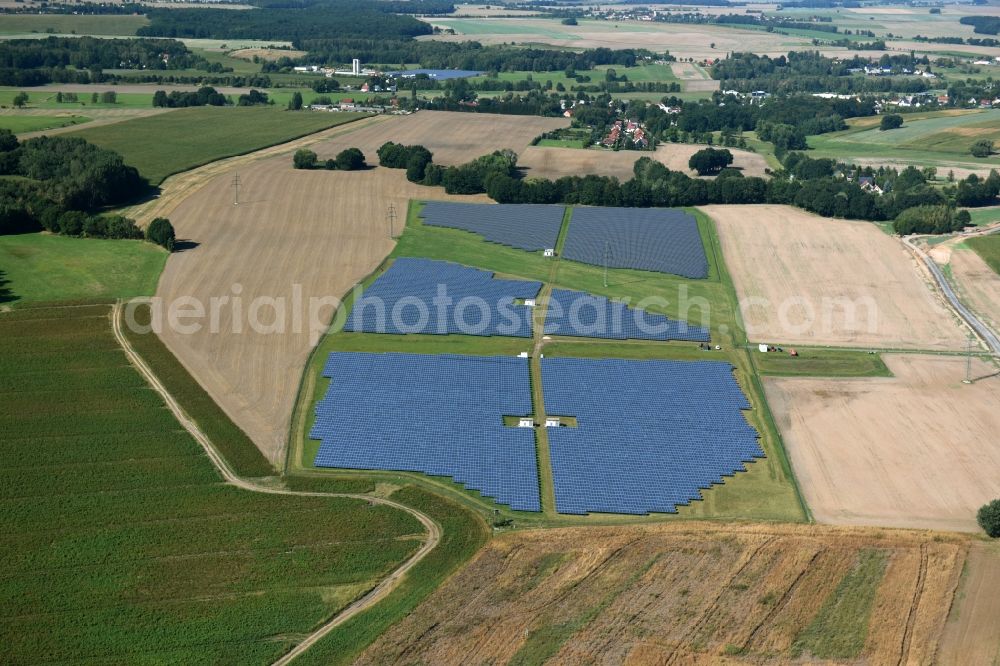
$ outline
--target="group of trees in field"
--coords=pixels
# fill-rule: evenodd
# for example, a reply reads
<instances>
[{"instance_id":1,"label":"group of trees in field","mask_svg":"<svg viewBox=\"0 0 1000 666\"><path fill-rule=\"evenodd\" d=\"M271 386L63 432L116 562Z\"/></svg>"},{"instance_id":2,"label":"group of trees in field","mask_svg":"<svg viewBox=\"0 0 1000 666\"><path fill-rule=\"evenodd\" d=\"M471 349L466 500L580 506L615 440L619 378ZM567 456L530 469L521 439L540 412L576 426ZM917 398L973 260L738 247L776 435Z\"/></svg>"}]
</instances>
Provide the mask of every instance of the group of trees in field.
<instances>
[{"instance_id":1,"label":"group of trees in field","mask_svg":"<svg viewBox=\"0 0 1000 666\"><path fill-rule=\"evenodd\" d=\"M898 114L884 114L881 118L879 127L880 131L886 131L902 127L904 120L902 116Z\"/></svg>"},{"instance_id":2,"label":"group of trees in field","mask_svg":"<svg viewBox=\"0 0 1000 666\"><path fill-rule=\"evenodd\" d=\"M973 156L979 158L986 158L993 154L994 150L994 141L986 139L982 139L977 141L971 146L970 151Z\"/></svg>"},{"instance_id":3,"label":"group of trees in field","mask_svg":"<svg viewBox=\"0 0 1000 666\"><path fill-rule=\"evenodd\" d=\"M399 169L406 169L407 180L417 183L423 183L428 165L432 164L433 155L428 149L421 145L415 145L409 146L389 141L380 146L377 152L380 165L388 168Z\"/></svg>"},{"instance_id":4,"label":"group of trees in field","mask_svg":"<svg viewBox=\"0 0 1000 666\"><path fill-rule=\"evenodd\" d=\"M926 234L940 234L960 231L971 223L971 217L967 210L956 211L953 207L946 205L923 205L906 209L897 216L893 223L894 230L897 234L904 235L917 233Z\"/></svg>"},{"instance_id":5,"label":"group of trees in field","mask_svg":"<svg viewBox=\"0 0 1000 666\"><path fill-rule=\"evenodd\" d=\"M302 148L296 151L293 156L293 167L297 169L319 169L349 171L360 170L367 167L366 159L362 151L354 146L341 151L334 158L323 161L319 160L317 155L314 151Z\"/></svg>"},{"instance_id":6,"label":"group of trees in field","mask_svg":"<svg viewBox=\"0 0 1000 666\"><path fill-rule=\"evenodd\" d=\"M72 236L121 239L139 239L145 236L132 219L121 216L97 214L102 208L127 202L146 191L148 186L135 169L125 164L118 154L98 147L78 138L56 137L39 137L22 143L8 130L0 130L0 175L18 178L0 178L0 234L21 233L42 230ZM173 230L167 220L151 225L145 235L150 240L171 249L173 245Z\"/></svg>"},{"instance_id":7,"label":"group of trees in field","mask_svg":"<svg viewBox=\"0 0 1000 666\"><path fill-rule=\"evenodd\" d=\"M1000 538L1000 499L996 499L982 506L977 513L977 522L987 535L992 538Z\"/></svg>"},{"instance_id":8,"label":"group of trees in field","mask_svg":"<svg viewBox=\"0 0 1000 666\"><path fill-rule=\"evenodd\" d=\"M1000 31L1000 17L994 16L967 16L960 19L961 24L973 26L975 33L982 34L997 35Z\"/></svg>"},{"instance_id":9,"label":"group of trees in field","mask_svg":"<svg viewBox=\"0 0 1000 666\"><path fill-rule=\"evenodd\" d=\"M721 149L705 148L694 153L689 159L689 168L693 169L700 175L716 174L733 163L733 155L729 150Z\"/></svg>"},{"instance_id":10,"label":"group of trees in field","mask_svg":"<svg viewBox=\"0 0 1000 666\"><path fill-rule=\"evenodd\" d=\"M157 90L154 94L152 101L152 107L173 108L207 106L223 106L229 103L225 95L221 94L214 87L204 86L193 92L184 92L175 90L168 93L162 90Z\"/></svg>"}]
</instances>

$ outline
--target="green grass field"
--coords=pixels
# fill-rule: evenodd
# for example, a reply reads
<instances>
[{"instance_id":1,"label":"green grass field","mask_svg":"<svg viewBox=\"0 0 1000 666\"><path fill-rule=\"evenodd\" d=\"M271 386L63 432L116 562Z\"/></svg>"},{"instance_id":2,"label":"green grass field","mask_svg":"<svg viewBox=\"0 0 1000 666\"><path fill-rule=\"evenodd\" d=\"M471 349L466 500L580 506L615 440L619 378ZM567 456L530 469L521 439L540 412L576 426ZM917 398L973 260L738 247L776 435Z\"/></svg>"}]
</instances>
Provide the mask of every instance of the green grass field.
<instances>
[{"instance_id":1,"label":"green grass field","mask_svg":"<svg viewBox=\"0 0 1000 666\"><path fill-rule=\"evenodd\" d=\"M231 108L202 107L177 110L169 113L73 132L68 136L78 136L100 146L120 153L128 164L135 166L155 186L169 176L226 157L247 153L364 117L360 114L344 114L292 112L270 107L257 108L251 107Z\"/></svg>"},{"instance_id":2,"label":"green grass field","mask_svg":"<svg viewBox=\"0 0 1000 666\"><path fill-rule=\"evenodd\" d=\"M787 346L784 353L779 352L761 353L754 349L750 350L760 375L778 376L851 377L887 377L893 376L879 354L871 354L861 351L837 349L795 348L800 356L790 357Z\"/></svg>"},{"instance_id":3,"label":"green grass field","mask_svg":"<svg viewBox=\"0 0 1000 666\"><path fill-rule=\"evenodd\" d=\"M541 139L537 145L541 147L551 147L574 148L582 149L586 147L586 142L583 140L561 139Z\"/></svg>"},{"instance_id":4,"label":"green grass field","mask_svg":"<svg viewBox=\"0 0 1000 666\"><path fill-rule=\"evenodd\" d=\"M60 301L89 301L152 295L168 255L163 249L144 241L75 238L36 233L0 236L0 281L6 282L0 286L6 293L0 292L0 303L20 305Z\"/></svg>"},{"instance_id":5,"label":"green grass field","mask_svg":"<svg viewBox=\"0 0 1000 666\"><path fill-rule=\"evenodd\" d=\"M735 297L711 221L695 210L711 266L708 280L689 280L669 275L630 270L609 270L608 287L604 287L602 268L562 261L488 242L469 232L423 225L418 217L419 203L410 206L406 229L390 258L410 256L452 261L496 272L501 275L536 280L551 285L619 298L631 298L633 303L651 295L665 300L665 305L648 309L700 323L702 313L708 316L714 339L725 348L720 352L703 352L693 343L647 343L555 338L542 349L546 355L677 359L686 360L712 358L733 363L739 384L747 391L754 409L747 416L761 433L767 458L749 466L749 470L704 493L705 500L680 509L681 518L765 519L795 521L805 517L778 434L770 416L754 367L743 345L745 341L734 310ZM306 436L314 420L314 404L325 392L329 381L321 376L322 367L330 351L397 351L434 354L447 353L515 355L530 348L531 342L518 338L417 335L406 336L345 333L335 330L321 340L306 369L293 424L292 443L287 467L290 473L324 474L311 464L320 444ZM389 481L410 478L479 511L497 506L447 479L399 473L362 473L367 477ZM522 525L587 524L603 522L624 523L640 521L644 518L608 515L583 517L561 516L543 501L543 514L500 510ZM708 312L696 306L688 312L684 302L707 304ZM541 466L545 471L547 447L540 445ZM338 316L343 317L353 301L350 294ZM546 497L546 479L542 473L542 497Z\"/></svg>"},{"instance_id":6,"label":"green grass field","mask_svg":"<svg viewBox=\"0 0 1000 666\"><path fill-rule=\"evenodd\" d=\"M928 165L946 169L948 164L967 164L973 167L1000 166L1000 156L980 159L971 157L970 146L979 139L1000 140L1000 110L972 110L967 111L946 111L906 114L901 128L884 132L878 129L879 117L851 119L849 129L839 132L809 137L810 155L817 157L832 157L840 159L863 158L874 158L923 161Z\"/></svg>"},{"instance_id":7,"label":"green grass field","mask_svg":"<svg viewBox=\"0 0 1000 666\"><path fill-rule=\"evenodd\" d=\"M81 124L91 121L88 117L76 115L64 116L18 115L0 115L0 129L7 129L17 134L58 128Z\"/></svg>"},{"instance_id":8,"label":"green grass field","mask_svg":"<svg viewBox=\"0 0 1000 666\"><path fill-rule=\"evenodd\" d=\"M29 98L25 108L30 109L49 109L76 112L84 112L89 109L151 108L153 95L157 86L150 85L148 93L118 93L116 104L108 104L91 101L91 93L77 93L80 102L56 102L56 95L60 86L56 85L47 87L24 89ZM12 107L14 97L20 93L22 89L11 87L1 87L0 92L0 106L7 107ZM94 84L93 92L99 93L114 89L113 85Z\"/></svg>"},{"instance_id":9,"label":"green grass field","mask_svg":"<svg viewBox=\"0 0 1000 666\"><path fill-rule=\"evenodd\" d=\"M988 208L968 209L971 217L972 224L976 226L984 226L995 223L1000 222L1000 207L986 207Z\"/></svg>"},{"instance_id":10,"label":"green grass field","mask_svg":"<svg viewBox=\"0 0 1000 666\"><path fill-rule=\"evenodd\" d=\"M990 235L971 238L965 241L966 245L973 249L996 273L1000 274L1000 235L994 234Z\"/></svg>"},{"instance_id":11,"label":"green grass field","mask_svg":"<svg viewBox=\"0 0 1000 666\"><path fill-rule=\"evenodd\" d=\"M14 15L6 14L0 21L0 34L7 35L26 33L48 33L105 36L134 36L139 28L149 24L149 20L143 15L84 15L62 14L26 14Z\"/></svg>"},{"instance_id":12,"label":"green grass field","mask_svg":"<svg viewBox=\"0 0 1000 666\"><path fill-rule=\"evenodd\" d=\"M0 577L0 636L6 661L13 663L71 662L142 663L271 663L306 633L352 601L416 550L419 541L402 537L424 533L409 514L359 500L255 494L224 485L198 445L186 434L130 365L111 333L108 305L80 307L36 308L0 314L0 432L0 498L3 502ZM437 566L456 566L456 560L437 560L412 585L434 584ZM474 532L452 537L474 539ZM390 612L380 603L377 613Z\"/></svg>"}]
</instances>

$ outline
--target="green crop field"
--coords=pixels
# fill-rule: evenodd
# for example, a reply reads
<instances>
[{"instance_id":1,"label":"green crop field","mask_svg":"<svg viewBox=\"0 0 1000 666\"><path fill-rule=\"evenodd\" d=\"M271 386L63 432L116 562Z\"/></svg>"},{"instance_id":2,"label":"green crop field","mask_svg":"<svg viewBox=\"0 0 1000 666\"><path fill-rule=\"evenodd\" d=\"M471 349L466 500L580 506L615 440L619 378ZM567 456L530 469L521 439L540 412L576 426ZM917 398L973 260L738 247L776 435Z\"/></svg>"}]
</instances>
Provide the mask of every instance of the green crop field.
<instances>
[{"instance_id":1,"label":"green crop field","mask_svg":"<svg viewBox=\"0 0 1000 666\"><path fill-rule=\"evenodd\" d=\"M404 233L390 257L419 257L451 261L495 272L502 276L537 280L554 287L574 289L615 298L629 298L633 304L648 296L663 300L647 309L701 324L701 315L708 317L714 340L723 346L723 351L702 352L695 343L650 343L556 338L544 344L543 353L553 356L574 356L725 360L736 366L736 376L755 408L747 416L760 432L767 457L735 477L704 493L704 500L678 510L682 518L752 518L796 521L806 518L778 434L770 416L736 316L735 297L711 219L694 210L709 259L709 278L702 280L691 280L664 274L622 269L610 269L606 288L603 268L556 259L484 241L480 236L464 231L423 225L418 217L420 203L411 204ZM306 436L315 418L314 404L325 392L330 381L320 374L330 351L395 351L433 354L514 355L531 349L531 341L516 338L419 335L388 335L339 332L337 321L342 322L353 301L349 294L330 333L321 340L306 369L293 424L288 470L292 473L325 474L311 464L320 444ZM390 482L408 478L478 510L497 506L449 480L414 474L378 472L363 476ZM524 525L585 524L595 522L634 522L643 518L624 516L561 516L543 501L543 513L513 512L500 506L501 513ZM547 469L547 446L538 446L542 470ZM545 499L548 480L542 473L542 495Z\"/></svg>"},{"instance_id":2,"label":"green crop field","mask_svg":"<svg viewBox=\"0 0 1000 666\"><path fill-rule=\"evenodd\" d=\"M18 115L0 115L0 129L7 129L17 134L58 128L81 124L91 121L88 117L76 115L62 116Z\"/></svg>"},{"instance_id":3,"label":"green crop field","mask_svg":"<svg viewBox=\"0 0 1000 666\"><path fill-rule=\"evenodd\" d=\"M163 249L144 241L75 238L37 233L0 236L0 303L28 304L59 301L104 300L152 295L168 255Z\"/></svg>"},{"instance_id":4,"label":"green crop field","mask_svg":"<svg viewBox=\"0 0 1000 666\"><path fill-rule=\"evenodd\" d=\"M177 110L169 113L132 120L113 125L81 130L67 135L81 137L93 143L120 153L128 164L135 166L154 185L161 183L166 177L222 158L254 151L364 117L360 114L339 114L311 112L292 112L270 107L253 108L200 107Z\"/></svg>"},{"instance_id":5,"label":"green crop field","mask_svg":"<svg viewBox=\"0 0 1000 666\"><path fill-rule=\"evenodd\" d=\"M873 157L896 159L960 162L981 167L1000 166L1000 157L981 159L973 158L969 152L972 144L979 139L988 139L1000 142L1000 110L970 110L905 114L902 128L886 131L878 130L879 117L851 119L849 129L839 132L809 137L810 153L818 157L834 157L842 159Z\"/></svg>"},{"instance_id":6,"label":"green crop field","mask_svg":"<svg viewBox=\"0 0 1000 666\"><path fill-rule=\"evenodd\" d=\"M0 21L0 34L11 35L26 33L48 33L105 36L134 36L139 28L149 24L149 20L143 15L84 15L62 14L29 14L13 15L7 14Z\"/></svg>"},{"instance_id":7,"label":"green crop field","mask_svg":"<svg viewBox=\"0 0 1000 666\"><path fill-rule=\"evenodd\" d=\"M996 273L1000 274L1000 235L994 234L990 235L971 238L964 242L977 253Z\"/></svg>"},{"instance_id":8,"label":"green crop field","mask_svg":"<svg viewBox=\"0 0 1000 666\"><path fill-rule=\"evenodd\" d=\"M407 537L424 531L409 514L360 500L255 494L224 485L205 455L128 363L111 332L108 305L23 309L0 315L0 432L0 499L3 503L0 555L0 634L5 662L18 663L66 662L147 663L271 663L306 633L353 600L415 551L420 541Z\"/></svg>"}]
</instances>

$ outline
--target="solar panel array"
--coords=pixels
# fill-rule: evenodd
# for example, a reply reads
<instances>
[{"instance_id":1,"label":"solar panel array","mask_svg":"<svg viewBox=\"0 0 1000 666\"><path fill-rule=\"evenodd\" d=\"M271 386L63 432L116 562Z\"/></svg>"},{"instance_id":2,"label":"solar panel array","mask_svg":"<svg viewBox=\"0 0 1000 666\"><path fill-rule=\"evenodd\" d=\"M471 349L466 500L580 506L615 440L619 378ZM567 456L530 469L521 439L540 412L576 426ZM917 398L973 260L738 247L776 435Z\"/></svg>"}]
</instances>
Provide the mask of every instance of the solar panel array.
<instances>
[{"instance_id":1,"label":"solar panel array","mask_svg":"<svg viewBox=\"0 0 1000 666\"><path fill-rule=\"evenodd\" d=\"M533 429L504 427L503 415L530 415L532 407L527 359L508 357L437 356L395 353L377 354L334 351L329 357L322 375L331 379L328 391L316 407L316 420L309 437L322 441L314 463L319 467L420 472L451 477L456 481L517 510L540 511L538 476Z\"/></svg>"},{"instance_id":2,"label":"solar panel array","mask_svg":"<svg viewBox=\"0 0 1000 666\"><path fill-rule=\"evenodd\" d=\"M420 215L424 224L464 230L479 234L489 241L528 251L534 251L555 248L565 211L563 206L536 204L502 204L490 205L433 201L427 201Z\"/></svg>"},{"instance_id":3,"label":"solar panel array","mask_svg":"<svg viewBox=\"0 0 1000 666\"><path fill-rule=\"evenodd\" d=\"M751 407L734 378L731 364L713 361L653 361L546 358L541 361L546 415L576 416L578 426L551 428L547 431L554 478L557 511L564 514L676 512L676 507L700 498L701 491L746 468L744 464L763 456L755 429L748 424L741 411Z\"/></svg>"},{"instance_id":4,"label":"solar panel array","mask_svg":"<svg viewBox=\"0 0 1000 666\"><path fill-rule=\"evenodd\" d=\"M514 303L520 299L534 299L541 288L541 283L532 281L495 279L492 273L448 262L414 258L398 258L355 302L345 327L346 331L403 334L459 334L489 336L532 337L532 308ZM439 305L442 289L451 300L449 304Z\"/></svg>"},{"instance_id":5,"label":"solar panel array","mask_svg":"<svg viewBox=\"0 0 1000 666\"><path fill-rule=\"evenodd\" d=\"M545 333L551 335L613 339L668 340L678 340L707 342L710 338L708 329L690 325L684 321L674 320L662 315L647 312L641 308L628 308L623 301L612 301L604 297L571 290L553 289L550 298L545 323Z\"/></svg>"},{"instance_id":6,"label":"solar panel array","mask_svg":"<svg viewBox=\"0 0 1000 666\"><path fill-rule=\"evenodd\" d=\"M708 264L696 219L684 211L669 209L650 209L595 207L579 207L574 209L562 254L563 258L599 266L607 265L613 268L628 268L668 273L690 278L707 278Z\"/></svg>"}]
</instances>

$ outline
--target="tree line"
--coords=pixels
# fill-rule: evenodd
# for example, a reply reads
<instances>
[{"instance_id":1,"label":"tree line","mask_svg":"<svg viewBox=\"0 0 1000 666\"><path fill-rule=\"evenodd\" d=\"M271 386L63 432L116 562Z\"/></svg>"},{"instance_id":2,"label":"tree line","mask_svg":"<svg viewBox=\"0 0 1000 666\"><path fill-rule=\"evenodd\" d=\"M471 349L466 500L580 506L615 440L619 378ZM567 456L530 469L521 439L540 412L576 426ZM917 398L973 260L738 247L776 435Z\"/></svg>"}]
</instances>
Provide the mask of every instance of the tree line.
<instances>
[{"instance_id":1,"label":"tree line","mask_svg":"<svg viewBox=\"0 0 1000 666\"><path fill-rule=\"evenodd\" d=\"M751 53L734 53L728 58L717 61L712 68L713 78L723 81L723 87L742 91L763 90L771 93L834 92L842 94L888 92L916 93L929 90L928 82L920 78L900 76L871 77L859 75L857 71L872 64L869 59L858 56L842 60L825 57L818 52L802 51L772 58ZM925 56L918 58L910 54L885 54L877 61L878 67L888 67L895 74L903 74L904 70L912 72L917 65L929 65L929 59Z\"/></svg>"},{"instance_id":2,"label":"tree line","mask_svg":"<svg viewBox=\"0 0 1000 666\"><path fill-rule=\"evenodd\" d=\"M878 221L893 221L899 233L940 233L960 228L970 221L967 213L956 212L956 206L971 207L995 204L1000 193L1000 174L993 170L987 179L971 176L955 185L939 190L928 183L927 174L911 166L899 172L893 169L853 169L829 159L814 159L795 151L787 155L782 169L770 178L748 177L729 167L733 156L726 150L707 149L695 154L688 165L700 172L719 174L713 179L694 178L645 156L635 162L632 178L623 182L613 177L593 175L567 176L554 180L522 177L517 167L517 154L509 150L497 151L462 165L445 167L434 163L432 153L421 145L408 146L387 142L378 149L379 162L383 167L405 169L407 179L418 184L443 187L448 194L485 194L499 203L522 203L641 207L677 207L713 204L788 204L825 216ZM862 185L862 176L877 179L883 190L882 195Z\"/></svg>"},{"instance_id":3,"label":"tree line","mask_svg":"<svg viewBox=\"0 0 1000 666\"><path fill-rule=\"evenodd\" d=\"M244 39L296 41L345 37L364 37L372 39L399 39L431 34L431 26L410 16L393 13L394 8L398 9L400 3L359 3L348 0L324 0L320 2L257 2L258 10L237 12L213 8L151 9L146 12L151 24L138 29L138 35L145 36L180 38Z\"/></svg>"},{"instance_id":4,"label":"tree line","mask_svg":"<svg viewBox=\"0 0 1000 666\"><path fill-rule=\"evenodd\" d=\"M66 82L83 83L103 80L100 74L103 69L138 69L162 72L172 70L204 68L207 72L211 65L202 57L193 53L180 41L157 39L99 39L91 37L76 37L72 38L49 37L42 39L9 40L0 42L0 84L20 86L39 85L52 82Z\"/></svg>"}]
</instances>

